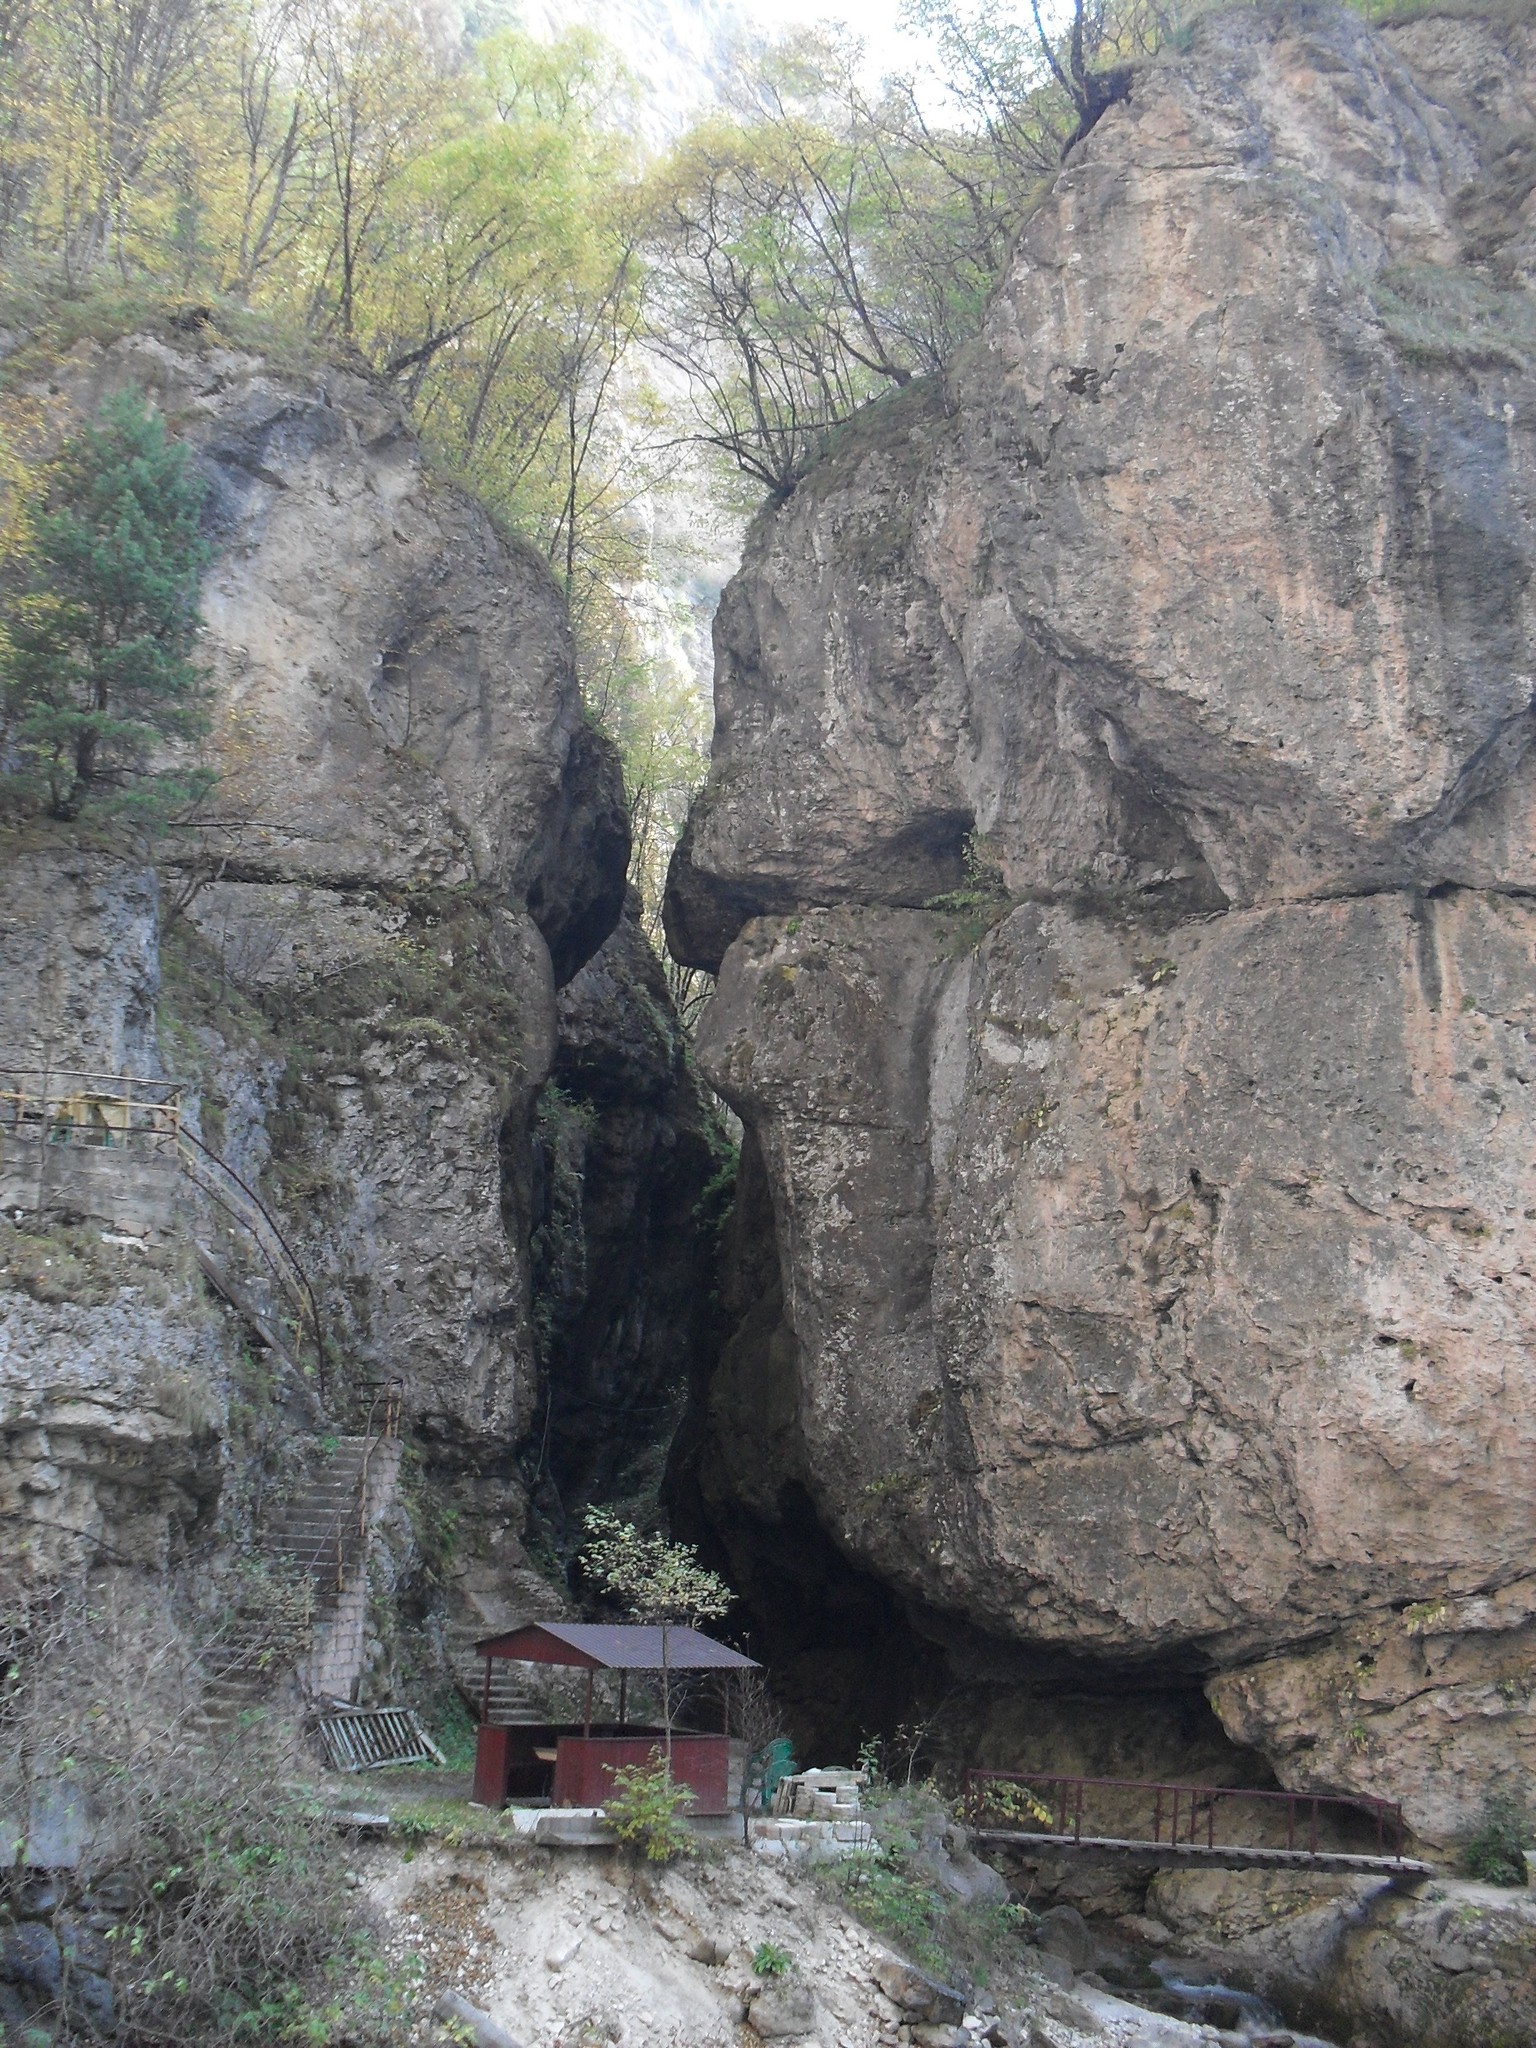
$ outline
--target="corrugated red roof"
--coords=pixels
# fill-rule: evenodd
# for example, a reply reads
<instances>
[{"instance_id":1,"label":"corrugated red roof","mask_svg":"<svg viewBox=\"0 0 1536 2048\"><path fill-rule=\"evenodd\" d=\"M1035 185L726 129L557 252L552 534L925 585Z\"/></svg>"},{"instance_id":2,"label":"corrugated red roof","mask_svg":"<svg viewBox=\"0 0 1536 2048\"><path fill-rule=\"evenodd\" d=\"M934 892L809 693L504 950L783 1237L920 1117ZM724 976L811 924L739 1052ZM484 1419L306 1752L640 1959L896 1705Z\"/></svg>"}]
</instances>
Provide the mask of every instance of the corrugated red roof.
<instances>
[{"instance_id":1,"label":"corrugated red roof","mask_svg":"<svg viewBox=\"0 0 1536 2048\"><path fill-rule=\"evenodd\" d=\"M664 1662L674 1670L758 1668L753 1660L691 1628L674 1624L667 1629L666 1657L664 1661L660 1625L552 1623L533 1623L476 1641L474 1654L487 1658L503 1658L598 1670L661 1670Z\"/></svg>"}]
</instances>

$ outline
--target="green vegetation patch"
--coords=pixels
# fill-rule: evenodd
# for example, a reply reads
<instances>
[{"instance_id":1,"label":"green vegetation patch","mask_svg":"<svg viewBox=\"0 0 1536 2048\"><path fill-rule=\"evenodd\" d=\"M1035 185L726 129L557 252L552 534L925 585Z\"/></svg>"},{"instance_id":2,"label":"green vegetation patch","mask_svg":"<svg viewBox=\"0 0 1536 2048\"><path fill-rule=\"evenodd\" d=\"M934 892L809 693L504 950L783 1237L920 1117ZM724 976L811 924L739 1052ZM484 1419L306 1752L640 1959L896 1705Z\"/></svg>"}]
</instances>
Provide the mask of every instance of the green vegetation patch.
<instances>
[{"instance_id":1,"label":"green vegetation patch","mask_svg":"<svg viewBox=\"0 0 1536 2048\"><path fill-rule=\"evenodd\" d=\"M940 1837L955 1819L950 1805L934 1785L924 1781L898 1786L877 1779L864 1798L877 1844L831 1866L822 1877L864 1923L893 1942L922 1967L951 1982L1006 1987L1013 1978L1027 1976L1025 1942L1035 1918L1026 1908L1004 1899L960 1899L939 1884L923 1845ZM871 1764L877 1745L867 1745L860 1761Z\"/></svg>"},{"instance_id":2,"label":"green vegetation patch","mask_svg":"<svg viewBox=\"0 0 1536 2048\"><path fill-rule=\"evenodd\" d=\"M187 1247L114 1242L97 1227L36 1222L19 1225L0 1215L0 1287L21 1292L42 1303L99 1307L117 1299L127 1287L147 1305L161 1309L186 1292L189 1285Z\"/></svg>"},{"instance_id":3,"label":"green vegetation patch","mask_svg":"<svg viewBox=\"0 0 1536 2048\"><path fill-rule=\"evenodd\" d=\"M612 1772L612 1789L603 1802L603 1814L622 1844L651 1862L664 1864L695 1853L696 1844L686 1816L695 1796L691 1788L673 1779L666 1759L658 1754L653 1763L628 1767Z\"/></svg>"},{"instance_id":4,"label":"green vegetation patch","mask_svg":"<svg viewBox=\"0 0 1536 2048\"><path fill-rule=\"evenodd\" d=\"M1475 1879L1510 1888L1525 1887L1530 1879L1524 1851L1536 1845L1536 1826L1523 1799L1510 1792L1495 1792L1487 1798L1479 1825L1463 1845L1460 1859L1463 1872Z\"/></svg>"},{"instance_id":5,"label":"green vegetation patch","mask_svg":"<svg viewBox=\"0 0 1536 2048\"><path fill-rule=\"evenodd\" d=\"M234 346L260 352L269 370L317 368L328 360L327 350L306 334L298 320L272 308L257 310L228 294L203 287L195 299L147 276L124 278L111 272L87 277L71 288L64 285L55 269L11 261L0 284L0 326L25 338L0 363L0 389L18 389L42 375L56 374L58 362L82 341L106 348L131 335L145 334L183 348L194 345Z\"/></svg>"},{"instance_id":6,"label":"green vegetation patch","mask_svg":"<svg viewBox=\"0 0 1536 2048\"><path fill-rule=\"evenodd\" d=\"M61 1876L60 1937L90 1910L105 1921L86 1969L112 1986L117 2037L126 2042L352 2043L354 2048L378 2048L403 2038L416 1988L410 1975L382 1965L351 1888L331 1817L317 1801L289 1783L292 1762L261 1716L249 1716L234 1733L216 1733L201 1720L194 1689L167 1680L210 1642L180 1629L158 1591L75 1587L8 1617L0 1628L0 1655L7 1667L6 1742L0 1745L0 1812L25 1812L40 1785L91 1816L78 1865ZM82 2011L59 2039L97 2039Z\"/></svg>"},{"instance_id":7,"label":"green vegetation patch","mask_svg":"<svg viewBox=\"0 0 1536 2048\"><path fill-rule=\"evenodd\" d=\"M1395 266L1380 273L1372 295L1384 329L1398 351L1408 360L1430 366L1505 368L1528 371L1536 361L1536 300L1526 291L1500 288L1468 270L1447 266L1417 264Z\"/></svg>"},{"instance_id":8,"label":"green vegetation patch","mask_svg":"<svg viewBox=\"0 0 1536 2048\"><path fill-rule=\"evenodd\" d=\"M7 806L44 808L51 818L71 823L87 812L118 814L152 831L207 792L216 778L188 755L169 766L166 746L197 741L208 729L206 681L195 658L199 581L210 555L201 531L204 481L139 393L124 390L105 400L97 416L70 435L53 459L15 474L6 540L7 570L0 613L0 780Z\"/></svg>"}]
</instances>

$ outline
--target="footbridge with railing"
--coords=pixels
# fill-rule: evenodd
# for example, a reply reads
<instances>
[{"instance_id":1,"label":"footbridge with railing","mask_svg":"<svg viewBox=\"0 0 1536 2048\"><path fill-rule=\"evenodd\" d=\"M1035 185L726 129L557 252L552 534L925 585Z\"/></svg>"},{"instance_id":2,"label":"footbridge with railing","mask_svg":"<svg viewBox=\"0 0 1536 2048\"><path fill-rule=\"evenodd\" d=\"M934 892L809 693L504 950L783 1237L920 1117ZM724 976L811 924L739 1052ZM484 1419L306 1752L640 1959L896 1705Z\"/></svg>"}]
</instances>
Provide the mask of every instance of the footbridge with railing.
<instances>
[{"instance_id":1,"label":"footbridge with railing","mask_svg":"<svg viewBox=\"0 0 1536 2048\"><path fill-rule=\"evenodd\" d=\"M0 1207L37 1211L60 1207L105 1217L127 1229L170 1228L180 1185L194 1186L253 1247L294 1314L297 1355L310 1350L322 1399L327 1389L328 1356L315 1292L285 1232L250 1183L206 1143L186 1113L183 1085L160 1078L47 1066L0 1066ZM229 1293L232 1284L203 1249L200 1253L214 1285Z\"/></svg>"},{"instance_id":2,"label":"footbridge with railing","mask_svg":"<svg viewBox=\"0 0 1536 2048\"><path fill-rule=\"evenodd\" d=\"M1047 1852L1151 1866L1298 1869L1410 1879L1431 1875L1431 1866L1405 1854L1407 1830L1400 1806L1377 1798L1270 1789L972 1769L965 1776L963 1811L977 1840L1024 1854Z\"/></svg>"}]
</instances>

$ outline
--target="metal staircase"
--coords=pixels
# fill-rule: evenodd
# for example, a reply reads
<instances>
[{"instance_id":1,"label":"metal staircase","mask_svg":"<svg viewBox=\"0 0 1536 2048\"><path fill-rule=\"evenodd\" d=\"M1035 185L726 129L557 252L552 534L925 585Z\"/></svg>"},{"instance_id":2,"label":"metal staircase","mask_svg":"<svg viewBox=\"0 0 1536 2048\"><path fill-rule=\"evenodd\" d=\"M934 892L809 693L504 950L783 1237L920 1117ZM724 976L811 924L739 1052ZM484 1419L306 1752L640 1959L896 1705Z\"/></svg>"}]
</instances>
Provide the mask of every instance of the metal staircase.
<instances>
[{"instance_id":1,"label":"metal staircase","mask_svg":"<svg viewBox=\"0 0 1536 2048\"><path fill-rule=\"evenodd\" d=\"M337 1438L333 1456L291 1495L266 1536L266 1548L312 1589L316 1618L334 1602L365 1556L367 1547L368 1471L376 1439L368 1435Z\"/></svg>"}]
</instances>

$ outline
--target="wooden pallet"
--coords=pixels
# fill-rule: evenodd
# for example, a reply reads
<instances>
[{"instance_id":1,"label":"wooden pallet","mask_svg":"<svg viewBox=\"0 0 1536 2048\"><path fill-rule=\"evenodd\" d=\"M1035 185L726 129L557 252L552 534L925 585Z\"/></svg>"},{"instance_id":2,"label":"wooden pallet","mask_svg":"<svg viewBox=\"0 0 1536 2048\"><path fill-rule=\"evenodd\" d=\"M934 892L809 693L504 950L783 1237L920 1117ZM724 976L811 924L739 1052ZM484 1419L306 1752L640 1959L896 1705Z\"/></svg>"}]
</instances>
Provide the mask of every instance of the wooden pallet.
<instances>
[{"instance_id":1,"label":"wooden pallet","mask_svg":"<svg viewBox=\"0 0 1536 2048\"><path fill-rule=\"evenodd\" d=\"M444 1765L447 1760L425 1732L414 1710L403 1708L377 1708L334 1713L317 1719L316 1726L331 1768L346 1772L417 1763Z\"/></svg>"}]
</instances>

